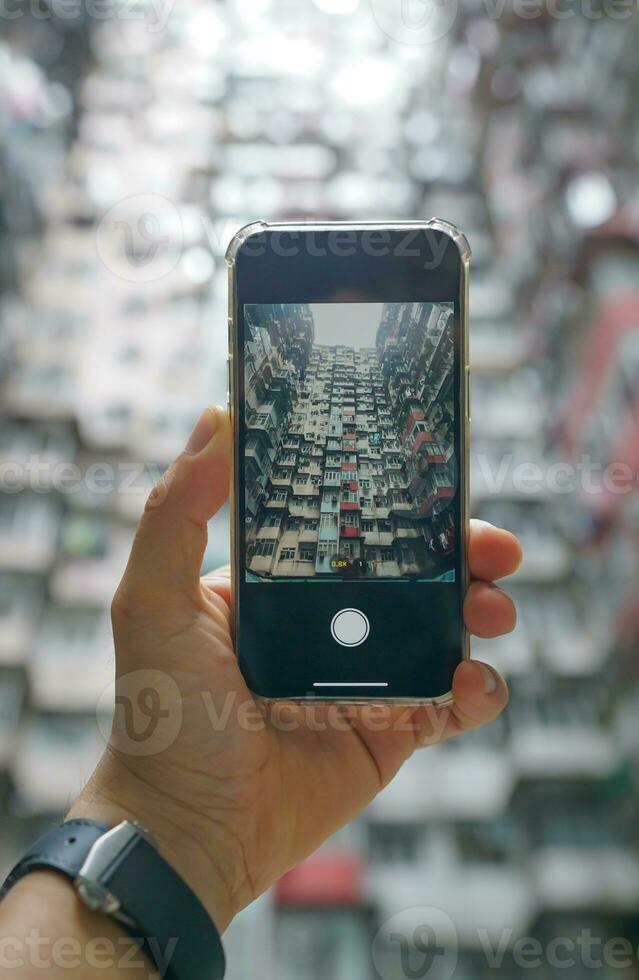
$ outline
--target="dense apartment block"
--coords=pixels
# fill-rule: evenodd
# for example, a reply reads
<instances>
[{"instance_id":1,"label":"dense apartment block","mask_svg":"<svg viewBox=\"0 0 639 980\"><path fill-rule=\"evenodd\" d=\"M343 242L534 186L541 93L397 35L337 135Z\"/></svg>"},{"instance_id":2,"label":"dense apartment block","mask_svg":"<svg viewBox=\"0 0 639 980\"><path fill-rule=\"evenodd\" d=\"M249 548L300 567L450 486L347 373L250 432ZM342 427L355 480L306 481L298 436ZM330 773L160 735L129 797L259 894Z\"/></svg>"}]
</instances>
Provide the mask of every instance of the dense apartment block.
<instances>
[{"instance_id":1,"label":"dense apartment block","mask_svg":"<svg viewBox=\"0 0 639 980\"><path fill-rule=\"evenodd\" d=\"M452 504L456 487L456 463L454 458L453 315L450 304L394 303L383 306L374 332L374 346L322 344L310 305L246 306L245 442L246 474L246 558L248 578L338 576L449 578L453 577L454 517ZM348 304L334 304L335 318L344 318L344 339L358 340L348 336Z\"/></svg>"}]
</instances>

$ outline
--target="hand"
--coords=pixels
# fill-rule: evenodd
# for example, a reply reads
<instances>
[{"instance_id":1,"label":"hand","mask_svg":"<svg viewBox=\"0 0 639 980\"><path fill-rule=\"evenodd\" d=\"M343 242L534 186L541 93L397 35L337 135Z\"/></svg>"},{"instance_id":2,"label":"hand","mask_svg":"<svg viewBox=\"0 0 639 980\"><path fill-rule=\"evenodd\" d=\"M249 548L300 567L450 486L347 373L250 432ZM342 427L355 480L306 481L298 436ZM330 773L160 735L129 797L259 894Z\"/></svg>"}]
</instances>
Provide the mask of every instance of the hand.
<instances>
[{"instance_id":1,"label":"hand","mask_svg":"<svg viewBox=\"0 0 639 980\"><path fill-rule=\"evenodd\" d=\"M457 668L453 682L454 704L448 708L265 704L253 698L238 668L232 642L229 573L225 568L199 580L207 536L207 522L226 499L232 436L226 412L216 408L204 412L186 448L150 496L112 609L116 656L116 691L122 692L122 707L135 705L130 684L142 676L154 695L139 702L145 711L157 707L148 746L162 749L146 753L144 742L132 744L129 721L141 729L150 721L147 713L131 720L126 710L117 709L110 744L91 780L71 812L114 823L129 816L139 819L154 832L161 849L202 900L221 932L236 913L341 826L357 815L392 778L417 747L447 738L496 718L508 701L506 684L490 667L468 660ZM465 602L466 627L478 636L494 636L513 630L516 617L512 601L491 582L516 570L522 554L514 535L482 522L473 522L468 552L472 581ZM171 730L176 711L182 711L180 730Z\"/></svg>"}]
</instances>

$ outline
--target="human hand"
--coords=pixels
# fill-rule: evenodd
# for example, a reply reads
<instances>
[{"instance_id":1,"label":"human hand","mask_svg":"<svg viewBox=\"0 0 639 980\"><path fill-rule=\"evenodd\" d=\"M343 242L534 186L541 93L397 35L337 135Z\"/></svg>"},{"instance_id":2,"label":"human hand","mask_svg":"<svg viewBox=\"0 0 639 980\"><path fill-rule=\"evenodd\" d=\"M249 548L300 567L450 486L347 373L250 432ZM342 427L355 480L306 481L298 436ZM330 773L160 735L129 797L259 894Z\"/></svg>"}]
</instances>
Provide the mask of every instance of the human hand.
<instances>
[{"instance_id":1,"label":"human hand","mask_svg":"<svg viewBox=\"0 0 639 980\"><path fill-rule=\"evenodd\" d=\"M228 568L199 579L207 538L207 522L226 500L232 439L227 412L216 407L203 413L187 446L151 494L112 608L116 658L116 693L121 696L109 744L92 778L70 813L114 823L126 818L141 820L154 834L162 852L195 891L222 933L234 915L335 831L358 814L389 781L415 749L494 720L507 703L507 685L492 668L472 660L459 664L453 680L453 705L408 707L265 703L254 697L246 686L233 650ZM469 631L479 636L495 636L513 630L516 618L513 602L491 582L516 570L522 554L514 535L482 522L472 522L468 556L472 580L463 611ZM138 731L148 725L148 742L131 740L131 725ZM149 690L154 724L149 726Z\"/></svg>"}]
</instances>

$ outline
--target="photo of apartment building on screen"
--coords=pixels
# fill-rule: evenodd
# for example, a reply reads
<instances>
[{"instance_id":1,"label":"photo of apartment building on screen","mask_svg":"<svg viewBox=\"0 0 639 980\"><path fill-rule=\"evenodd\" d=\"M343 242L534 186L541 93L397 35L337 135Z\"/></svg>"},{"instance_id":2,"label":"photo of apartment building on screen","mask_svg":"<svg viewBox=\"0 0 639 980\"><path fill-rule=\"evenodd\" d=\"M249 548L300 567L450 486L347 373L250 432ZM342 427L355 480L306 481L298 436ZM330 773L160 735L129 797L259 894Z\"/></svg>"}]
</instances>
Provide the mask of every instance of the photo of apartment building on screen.
<instances>
[{"instance_id":1,"label":"photo of apartment building on screen","mask_svg":"<svg viewBox=\"0 0 639 980\"><path fill-rule=\"evenodd\" d=\"M453 305L448 303L352 303L245 305L245 557L247 581L318 579L323 578L454 580L456 464L454 456Z\"/></svg>"}]
</instances>

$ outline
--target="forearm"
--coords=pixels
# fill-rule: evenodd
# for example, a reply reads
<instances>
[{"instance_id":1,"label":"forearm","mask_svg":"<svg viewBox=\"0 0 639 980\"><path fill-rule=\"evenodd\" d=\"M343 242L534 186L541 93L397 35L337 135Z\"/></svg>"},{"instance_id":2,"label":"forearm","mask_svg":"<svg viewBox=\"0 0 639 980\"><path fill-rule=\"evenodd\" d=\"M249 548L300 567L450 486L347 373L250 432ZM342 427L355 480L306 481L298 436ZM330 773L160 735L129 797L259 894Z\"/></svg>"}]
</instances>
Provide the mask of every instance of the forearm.
<instances>
[{"instance_id":1,"label":"forearm","mask_svg":"<svg viewBox=\"0 0 639 980\"><path fill-rule=\"evenodd\" d=\"M0 905L0 975L22 980L61 980L76 977L86 980L99 977L103 980L121 980L129 976L143 979L158 974L130 936L107 916L90 911L81 901L68 880L55 872L41 871L28 874L14 886Z\"/></svg>"},{"instance_id":2,"label":"forearm","mask_svg":"<svg viewBox=\"0 0 639 980\"><path fill-rule=\"evenodd\" d=\"M158 970L125 928L105 914L91 911L84 903L67 877L55 871L36 871L26 875L15 884L0 904L0 977L14 977L18 980L46 977L55 980L76 976L81 980L90 980L94 976L106 980L157 977L171 961L171 942L179 942L179 935L163 943L150 939L152 953ZM170 799L162 798L122 767L111 753L107 752L87 785L67 815L67 819L86 818L114 827L125 820L141 822L150 832L160 853L200 899L221 934L234 913L220 870L207 856L198 840L198 823L188 825L178 812L173 813Z\"/></svg>"}]
</instances>

